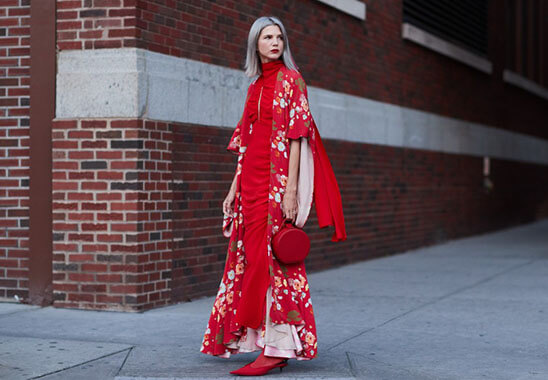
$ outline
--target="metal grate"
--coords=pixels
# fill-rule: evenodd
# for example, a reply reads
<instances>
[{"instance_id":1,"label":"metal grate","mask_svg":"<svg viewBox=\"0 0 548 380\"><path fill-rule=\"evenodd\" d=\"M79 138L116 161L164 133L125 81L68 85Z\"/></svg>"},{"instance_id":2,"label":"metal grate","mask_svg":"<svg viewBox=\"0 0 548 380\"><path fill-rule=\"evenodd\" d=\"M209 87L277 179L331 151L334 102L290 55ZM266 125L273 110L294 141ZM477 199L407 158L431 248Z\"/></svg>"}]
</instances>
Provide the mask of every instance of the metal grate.
<instances>
[{"instance_id":1,"label":"metal grate","mask_svg":"<svg viewBox=\"0 0 548 380\"><path fill-rule=\"evenodd\" d=\"M403 0L403 22L411 24L439 37L483 56L487 56L487 43L488 39L487 30L487 0L462 0L458 1L448 0Z\"/></svg>"}]
</instances>

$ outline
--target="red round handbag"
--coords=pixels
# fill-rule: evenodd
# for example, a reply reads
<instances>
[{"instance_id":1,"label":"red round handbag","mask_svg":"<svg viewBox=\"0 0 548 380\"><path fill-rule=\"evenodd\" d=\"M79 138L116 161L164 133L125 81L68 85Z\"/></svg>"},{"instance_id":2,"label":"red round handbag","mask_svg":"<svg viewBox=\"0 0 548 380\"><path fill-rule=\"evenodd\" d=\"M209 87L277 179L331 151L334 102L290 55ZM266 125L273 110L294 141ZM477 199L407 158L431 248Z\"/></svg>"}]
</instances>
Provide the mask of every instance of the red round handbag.
<instances>
[{"instance_id":1,"label":"red round handbag","mask_svg":"<svg viewBox=\"0 0 548 380\"><path fill-rule=\"evenodd\" d=\"M275 257L281 262L285 264L292 264L302 262L308 254L310 249L310 239L306 233L300 228L293 225L290 220L285 220L276 234L272 237L272 249Z\"/></svg>"}]
</instances>

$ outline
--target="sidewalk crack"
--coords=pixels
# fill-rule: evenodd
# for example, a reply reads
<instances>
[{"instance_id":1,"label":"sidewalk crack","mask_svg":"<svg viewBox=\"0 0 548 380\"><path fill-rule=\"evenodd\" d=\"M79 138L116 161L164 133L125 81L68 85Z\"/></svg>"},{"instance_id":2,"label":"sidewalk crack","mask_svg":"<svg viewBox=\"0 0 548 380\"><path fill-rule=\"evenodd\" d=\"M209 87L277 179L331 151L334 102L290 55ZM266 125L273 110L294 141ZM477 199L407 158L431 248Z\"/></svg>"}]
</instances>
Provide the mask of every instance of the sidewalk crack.
<instances>
[{"instance_id":1,"label":"sidewalk crack","mask_svg":"<svg viewBox=\"0 0 548 380\"><path fill-rule=\"evenodd\" d=\"M103 359L108 357L122 352L127 350L130 351L133 347L128 348L130 349L127 348L114 352L86 361L70 366L51 372L43 374L38 376L32 377L27 380L30 380L39 379L50 375L62 372L66 370L78 367L98 360ZM124 358L124 362L125 364L125 360ZM127 354L126 357L127 359Z\"/></svg>"},{"instance_id":2,"label":"sidewalk crack","mask_svg":"<svg viewBox=\"0 0 548 380\"><path fill-rule=\"evenodd\" d=\"M124 359L116 373L115 376L116 378L119 375L127 360L130 354L135 346L133 346L129 348L127 353Z\"/></svg>"}]
</instances>

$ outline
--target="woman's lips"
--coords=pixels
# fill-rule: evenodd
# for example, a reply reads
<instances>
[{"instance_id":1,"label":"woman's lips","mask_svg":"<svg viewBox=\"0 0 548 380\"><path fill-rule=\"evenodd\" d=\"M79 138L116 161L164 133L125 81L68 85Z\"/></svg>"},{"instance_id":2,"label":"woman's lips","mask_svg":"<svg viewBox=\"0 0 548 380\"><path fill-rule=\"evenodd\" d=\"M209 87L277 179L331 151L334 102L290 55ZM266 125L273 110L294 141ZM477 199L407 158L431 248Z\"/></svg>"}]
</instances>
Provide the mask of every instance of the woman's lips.
<instances>
[{"instance_id":1,"label":"woman's lips","mask_svg":"<svg viewBox=\"0 0 548 380\"><path fill-rule=\"evenodd\" d=\"M271 52L277 53L278 51L279 53L279 49L272 49Z\"/></svg>"}]
</instances>

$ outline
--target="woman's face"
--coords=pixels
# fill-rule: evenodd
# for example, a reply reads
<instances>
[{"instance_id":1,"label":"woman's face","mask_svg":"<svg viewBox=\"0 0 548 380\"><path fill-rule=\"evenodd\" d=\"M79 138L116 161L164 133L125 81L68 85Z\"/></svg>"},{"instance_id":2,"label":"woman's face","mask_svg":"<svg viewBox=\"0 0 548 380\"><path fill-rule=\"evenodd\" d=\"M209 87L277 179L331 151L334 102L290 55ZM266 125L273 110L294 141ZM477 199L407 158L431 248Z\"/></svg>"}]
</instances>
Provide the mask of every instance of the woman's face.
<instances>
[{"instance_id":1,"label":"woman's face","mask_svg":"<svg viewBox=\"0 0 548 380\"><path fill-rule=\"evenodd\" d=\"M258 45L257 47L261 62L266 63L278 59L282 55L284 47L283 35L280 29L277 25L271 25L266 27L261 31L258 41Z\"/></svg>"}]
</instances>

